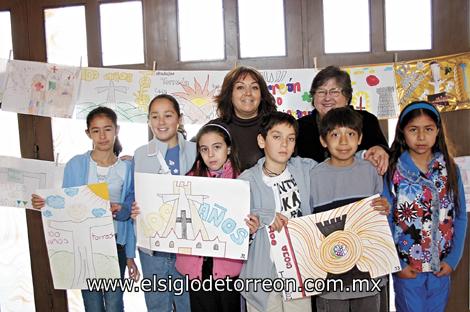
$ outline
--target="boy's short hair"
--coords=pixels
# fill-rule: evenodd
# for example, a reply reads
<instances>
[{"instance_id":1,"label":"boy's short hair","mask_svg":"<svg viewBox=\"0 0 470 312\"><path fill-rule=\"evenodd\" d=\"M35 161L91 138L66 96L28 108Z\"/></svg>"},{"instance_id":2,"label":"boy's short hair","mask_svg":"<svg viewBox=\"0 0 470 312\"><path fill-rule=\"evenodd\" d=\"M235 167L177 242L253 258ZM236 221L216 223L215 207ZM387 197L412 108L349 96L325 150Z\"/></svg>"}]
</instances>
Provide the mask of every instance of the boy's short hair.
<instances>
[{"instance_id":1,"label":"boy's short hair","mask_svg":"<svg viewBox=\"0 0 470 312\"><path fill-rule=\"evenodd\" d=\"M355 130L359 136L362 134L362 129L363 125L362 116L351 108L349 107L342 107L338 108L332 109L325 114L320 123L320 136L325 140L328 134L328 133L332 131L338 127L346 127Z\"/></svg>"},{"instance_id":2,"label":"boy's short hair","mask_svg":"<svg viewBox=\"0 0 470 312\"><path fill-rule=\"evenodd\" d=\"M261 122L259 133L265 139L266 139L268 131L278 124L286 124L292 126L294 129L296 137L298 136L298 123L296 119L291 115L283 112L279 112L275 111L277 112L272 112L263 116Z\"/></svg>"}]
</instances>

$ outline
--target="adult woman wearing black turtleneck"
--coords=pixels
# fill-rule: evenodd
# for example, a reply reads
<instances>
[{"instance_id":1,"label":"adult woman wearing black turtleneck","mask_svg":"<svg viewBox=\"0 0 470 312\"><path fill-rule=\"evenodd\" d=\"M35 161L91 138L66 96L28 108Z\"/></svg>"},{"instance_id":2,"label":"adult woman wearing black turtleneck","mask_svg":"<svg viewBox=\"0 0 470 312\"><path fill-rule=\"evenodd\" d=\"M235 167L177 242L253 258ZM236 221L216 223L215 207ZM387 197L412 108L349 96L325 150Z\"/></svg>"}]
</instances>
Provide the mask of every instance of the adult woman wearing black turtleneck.
<instances>
[{"instance_id":1,"label":"adult woman wearing black turtleneck","mask_svg":"<svg viewBox=\"0 0 470 312\"><path fill-rule=\"evenodd\" d=\"M222 85L220 94L216 97L218 118L211 122L222 122L227 125L235 143L237 146L242 170L252 167L263 155L262 151L258 148L257 138L262 116L276 110L275 99L269 91L266 82L260 73L255 68L244 66L240 66L231 70L225 77Z\"/></svg>"}]
</instances>

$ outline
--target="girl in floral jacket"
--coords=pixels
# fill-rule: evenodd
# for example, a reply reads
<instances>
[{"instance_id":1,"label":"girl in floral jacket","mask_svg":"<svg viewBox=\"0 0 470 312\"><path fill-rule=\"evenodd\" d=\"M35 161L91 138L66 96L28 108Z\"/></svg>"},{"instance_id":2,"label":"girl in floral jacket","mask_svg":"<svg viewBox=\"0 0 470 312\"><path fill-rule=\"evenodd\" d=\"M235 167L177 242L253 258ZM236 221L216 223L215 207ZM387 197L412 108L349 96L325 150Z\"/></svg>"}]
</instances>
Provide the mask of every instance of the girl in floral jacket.
<instances>
[{"instance_id":1,"label":"girl in floral jacket","mask_svg":"<svg viewBox=\"0 0 470 312\"><path fill-rule=\"evenodd\" d=\"M397 311L427 311L431 306L433 311L444 311L446 306L449 293L451 272L455 270L463 252L467 222L464 192L458 168L449 153L440 114L432 104L425 102L412 102L400 114L395 137L391 150L390 164L383 190L393 207L389 217L399 257L401 262L402 270L394 275L395 298Z\"/></svg>"}]
</instances>

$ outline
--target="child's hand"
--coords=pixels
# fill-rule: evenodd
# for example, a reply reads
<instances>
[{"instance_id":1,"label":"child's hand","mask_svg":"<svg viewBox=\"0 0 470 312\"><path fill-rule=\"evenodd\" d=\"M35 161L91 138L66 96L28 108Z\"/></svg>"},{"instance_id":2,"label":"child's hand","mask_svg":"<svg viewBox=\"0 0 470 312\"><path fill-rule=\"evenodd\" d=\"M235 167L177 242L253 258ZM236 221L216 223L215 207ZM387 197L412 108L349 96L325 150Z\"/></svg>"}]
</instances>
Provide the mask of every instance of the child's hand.
<instances>
[{"instance_id":1,"label":"child's hand","mask_svg":"<svg viewBox=\"0 0 470 312\"><path fill-rule=\"evenodd\" d=\"M128 160L132 160L133 158L133 156L128 155L124 155L119 157L120 159L120 160L124 161Z\"/></svg>"},{"instance_id":2,"label":"child's hand","mask_svg":"<svg viewBox=\"0 0 470 312\"><path fill-rule=\"evenodd\" d=\"M38 196L40 195L32 194L31 200L32 206L34 209L38 209L38 210L42 209L45 205L45 201L42 197Z\"/></svg>"},{"instance_id":3,"label":"child's hand","mask_svg":"<svg viewBox=\"0 0 470 312\"><path fill-rule=\"evenodd\" d=\"M129 277L133 279L136 283L140 278L140 274L137 266L135 263L134 259L130 258L128 258L127 261L127 265Z\"/></svg>"},{"instance_id":4,"label":"child's hand","mask_svg":"<svg viewBox=\"0 0 470 312\"><path fill-rule=\"evenodd\" d=\"M121 210L122 206L120 204L116 203L111 203L111 207L110 209L112 213L113 218L116 218L116 214Z\"/></svg>"},{"instance_id":5,"label":"child's hand","mask_svg":"<svg viewBox=\"0 0 470 312\"><path fill-rule=\"evenodd\" d=\"M390 212L390 206L387 199L384 197L380 197L372 200L371 204L375 211L380 211L380 214L384 215L388 215Z\"/></svg>"},{"instance_id":6,"label":"child's hand","mask_svg":"<svg viewBox=\"0 0 470 312\"><path fill-rule=\"evenodd\" d=\"M438 277L446 276L452 273L453 270L451 266L445 262L441 262L440 265L440 271L438 272L434 272L434 275Z\"/></svg>"},{"instance_id":7,"label":"child's hand","mask_svg":"<svg viewBox=\"0 0 470 312\"><path fill-rule=\"evenodd\" d=\"M136 218L140 213L140 209L136 202L133 202L131 208L131 215L130 215L133 220L137 219Z\"/></svg>"},{"instance_id":8,"label":"child's hand","mask_svg":"<svg viewBox=\"0 0 470 312\"><path fill-rule=\"evenodd\" d=\"M414 269L410 266L406 266L404 269L397 273L398 277L405 279L413 279L417 277L417 275L420 272Z\"/></svg>"},{"instance_id":9,"label":"child's hand","mask_svg":"<svg viewBox=\"0 0 470 312\"><path fill-rule=\"evenodd\" d=\"M389 159L389 156L385 149L380 146L376 145L368 149L364 155L364 159L370 161L377 170L377 171L379 175L383 175L387 171Z\"/></svg>"},{"instance_id":10,"label":"child's hand","mask_svg":"<svg viewBox=\"0 0 470 312\"><path fill-rule=\"evenodd\" d=\"M281 230L288 221L287 217L286 217L280 213L276 213L276 214L275 218L273 222L270 226L270 228L274 231L280 232Z\"/></svg>"},{"instance_id":11,"label":"child's hand","mask_svg":"<svg viewBox=\"0 0 470 312\"><path fill-rule=\"evenodd\" d=\"M259 219L258 216L251 214L247 215L247 217L249 217L244 219L246 223L249 228L250 234L255 234L258 229L260 225Z\"/></svg>"}]
</instances>

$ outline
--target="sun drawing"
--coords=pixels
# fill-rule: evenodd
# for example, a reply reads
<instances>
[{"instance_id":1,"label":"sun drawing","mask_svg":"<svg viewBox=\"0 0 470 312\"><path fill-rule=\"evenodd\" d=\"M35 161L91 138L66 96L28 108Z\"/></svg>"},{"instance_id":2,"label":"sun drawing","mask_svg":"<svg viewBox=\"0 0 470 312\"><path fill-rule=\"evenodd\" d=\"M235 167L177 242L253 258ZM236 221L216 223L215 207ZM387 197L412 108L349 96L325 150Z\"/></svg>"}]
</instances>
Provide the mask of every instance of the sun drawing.
<instances>
[{"instance_id":1,"label":"sun drawing","mask_svg":"<svg viewBox=\"0 0 470 312\"><path fill-rule=\"evenodd\" d=\"M210 119L215 110L214 95L218 88L214 88L211 90L209 90L209 75L207 75L207 79L204 83L204 88L194 77L194 88L188 85L180 84L185 92L177 92L173 93L173 95L180 98L184 101L186 105L183 105L184 115L195 123L200 122L207 122L208 119Z\"/></svg>"}]
</instances>

